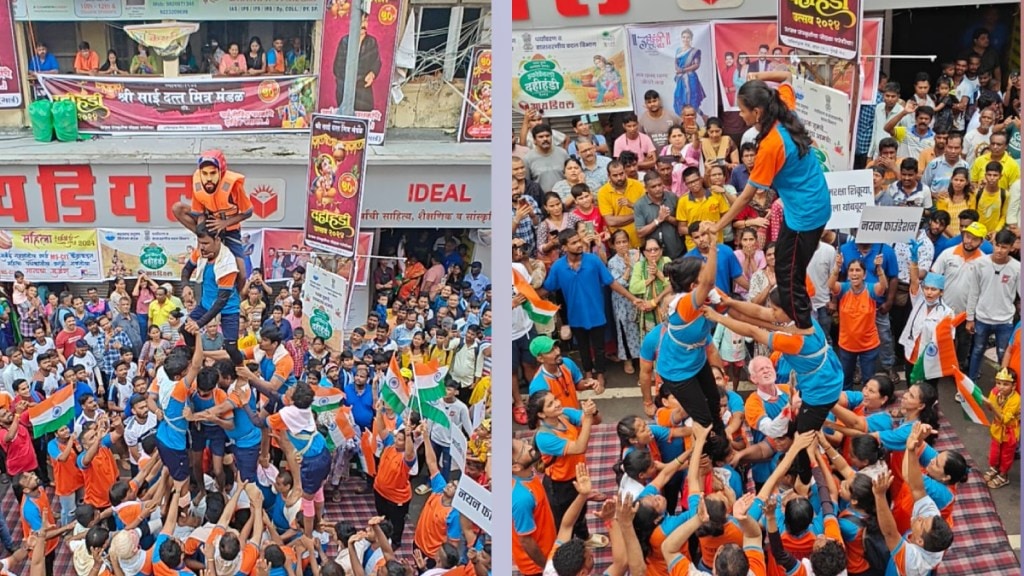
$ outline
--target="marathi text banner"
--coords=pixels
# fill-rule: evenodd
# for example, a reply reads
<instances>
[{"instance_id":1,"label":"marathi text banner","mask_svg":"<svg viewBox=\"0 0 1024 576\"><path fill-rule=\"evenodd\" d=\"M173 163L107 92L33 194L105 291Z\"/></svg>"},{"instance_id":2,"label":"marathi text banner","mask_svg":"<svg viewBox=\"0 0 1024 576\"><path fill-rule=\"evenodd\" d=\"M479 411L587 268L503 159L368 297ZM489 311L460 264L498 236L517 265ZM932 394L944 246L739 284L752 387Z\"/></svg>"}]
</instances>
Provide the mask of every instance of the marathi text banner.
<instances>
[{"instance_id":1,"label":"marathi text banner","mask_svg":"<svg viewBox=\"0 0 1024 576\"><path fill-rule=\"evenodd\" d=\"M122 0L14 0L14 12L16 20L41 21L117 20L184 20L199 21L222 20L316 20L324 15L324 4L322 0Z\"/></svg>"},{"instance_id":2,"label":"marathi text banner","mask_svg":"<svg viewBox=\"0 0 1024 576\"><path fill-rule=\"evenodd\" d=\"M285 76L242 78L114 78L104 79L71 75L41 75L37 77L51 101L70 100L76 104L82 133L103 134L130 134L172 132L178 134L289 132L306 132L309 127L310 114L313 110L317 84L315 76Z\"/></svg>"},{"instance_id":3,"label":"marathi text banner","mask_svg":"<svg viewBox=\"0 0 1024 576\"><path fill-rule=\"evenodd\" d=\"M579 28L517 33L513 35L512 51L514 68L512 92L513 106L521 110L543 109L547 117L568 116L588 113L633 111L631 88L632 77L626 53L626 28L618 27Z\"/></svg>"},{"instance_id":4,"label":"marathi text banner","mask_svg":"<svg viewBox=\"0 0 1024 576\"><path fill-rule=\"evenodd\" d=\"M153 280L179 280L183 269L192 251L196 246L196 235L183 228L176 229L98 229L100 251L104 279L120 277L135 277L144 272Z\"/></svg>"},{"instance_id":5,"label":"marathi text banner","mask_svg":"<svg viewBox=\"0 0 1024 576\"><path fill-rule=\"evenodd\" d=\"M13 281L15 272L21 271L29 282L97 281L101 279L101 270L98 251L96 230L37 229L33 230L0 230L0 281Z\"/></svg>"},{"instance_id":6,"label":"marathi text banner","mask_svg":"<svg viewBox=\"0 0 1024 576\"><path fill-rule=\"evenodd\" d=\"M313 247L346 256L353 256L359 228L361 199L365 182L366 150L369 125L366 120L354 117L314 115L310 143L307 202L307 217L305 227L306 243Z\"/></svg>"},{"instance_id":7,"label":"marathi text banner","mask_svg":"<svg viewBox=\"0 0 1024 576\"><path fill-rule=\"evenodd\" d=\"M472 54L460 120L460 127L458 133L459 142L490 142L492 137L492 114L491 95L493 87L492 80L492 58L491 47L477 47Z\"/></svg>"}]
</instances>

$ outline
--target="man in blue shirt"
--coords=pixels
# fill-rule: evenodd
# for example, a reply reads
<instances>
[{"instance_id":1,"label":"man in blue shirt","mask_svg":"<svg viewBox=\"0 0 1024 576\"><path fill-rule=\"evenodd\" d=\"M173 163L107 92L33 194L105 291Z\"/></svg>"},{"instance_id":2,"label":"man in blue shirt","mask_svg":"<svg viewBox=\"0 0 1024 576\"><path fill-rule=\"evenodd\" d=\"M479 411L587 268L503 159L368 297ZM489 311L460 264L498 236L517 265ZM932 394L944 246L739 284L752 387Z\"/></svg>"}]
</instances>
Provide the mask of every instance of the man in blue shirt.
<instances>
[{"instance_id":1,"label":"man in blue shirt","mask_svg":"<svg viewBox=\"0 0 1024 576\"><path fill-rule=\"evenodd\" d=\"M57 60L52 54L48 53L48 47L43 43L37 43L35 50L35 55L30 58L29 64L28 68L30 72L39 73L59 73L59 65Z\"/></svg>"},{"instance_id":2,"label":"man in blue shirt","mask_svg":"<svg viewBox=\"0 0 1024 576\"><path fill-rule=\"evenodd\" d=\"M481 300L483 299L486 286L490 285L491 283L487 276L482 273L482 264L478 261L474 261L470 267L470 272L465 278L469 283L475 297Z\"/></svg>"},{"instance_id":3,"label":"man in blue shirt","mask_svg":"<svg viewBox=\"0 0 1024 576\"><path fill-rule=\"evenodd\" d=\"M749 290L749 280L743 276L743 270L733 250L722 244L714 244L717 251L716 281L715 286L725 294L734 294L733 283ZM690 235L695 244L695 248L686 253L685 257L696 257L705 262L715 240L714 236L701 231L700 226L701 222L697 221L689 224Z\"/></svg>"},{"instance_id":4,"label":"man in blue shirt","mask_svg":"<svg viewBox=\"0 0 1024 576\"><path fill-rule=\"evenodd\" d=\"M607 322L605 311L604 287L610 287L638 307L644 302L615 280L602 261L595 255L585 251L583 240L574 228L570 227L559 234L558 239L564 255L553 264L538 294L543 298L553 291L560 290L565 301L568 323L580 345L582 369L584 373L593 375L603 387L606 360L604 353L604 335Z\"/></svg>"}]
</instances>

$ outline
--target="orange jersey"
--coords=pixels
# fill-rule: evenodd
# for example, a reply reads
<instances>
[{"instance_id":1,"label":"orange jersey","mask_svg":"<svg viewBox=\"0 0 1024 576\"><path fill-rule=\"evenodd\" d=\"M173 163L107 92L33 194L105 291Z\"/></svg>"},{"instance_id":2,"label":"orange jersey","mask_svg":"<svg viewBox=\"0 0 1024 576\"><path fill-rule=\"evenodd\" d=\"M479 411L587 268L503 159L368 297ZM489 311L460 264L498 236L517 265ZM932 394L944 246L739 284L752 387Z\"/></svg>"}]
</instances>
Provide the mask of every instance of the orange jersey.
<instances>
[{"instance_id":1,"label":"orange jersey","mask_svg":"<svg viewBox=\"0 0 1024 576\"><path fill-rule=\"evenodd\" d=\"M451 502L447 506L442 502L443 494L435 492L429 496L422 509L415 529L414 542L419 549L428 557L433 557L436 553L448 539L447 534L447 521L452 508Z\"/></svg>"},{"instance_id":2,"label":"orange jersey","mask_svg":"<svg viewBox=\"0 0 1024 576\"><path fill-rule=\"evenodd\" d=\"M397 451L393 445L385 448L380 457L374 488L378 494L389 501L400 505L407 503L411 500L411 486L409 476L410 469L405 460L405 455ZM406 440L411 442L411 437Z\"/></svg>"}]
</instances>

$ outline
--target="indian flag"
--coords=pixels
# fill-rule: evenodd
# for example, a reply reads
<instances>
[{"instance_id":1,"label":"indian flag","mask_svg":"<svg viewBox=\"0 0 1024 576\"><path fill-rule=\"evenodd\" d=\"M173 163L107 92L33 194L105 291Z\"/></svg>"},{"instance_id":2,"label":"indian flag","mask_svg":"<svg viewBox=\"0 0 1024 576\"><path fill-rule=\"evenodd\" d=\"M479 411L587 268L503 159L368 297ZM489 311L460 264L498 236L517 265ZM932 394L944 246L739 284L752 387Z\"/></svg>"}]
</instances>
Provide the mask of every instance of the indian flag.
<instances>
[{"instance_id":1,"label":"indian flag","mask_svg":"<svg viewBox=\"0 0 1024 576\"><path fill-rule=\"evenodd\" d=\"M448 366L438 366L438 358L433 358L430 362L422 364L418 363L413 363L415 395L422 401L429 402L443 399L445 392L445 385L444 380L448 370Z\"/></svg>"},{"instance_id":2,"label":"indian flag","mask_svg":"<svg viewBox=\"0 0 1024 576\"><path fill-rule=\"evenodd\" d=\"M360 465L365 473L370 476L376 476L377 472L376 467L376 463L373 456L375 443L373 435L370 430L364 430L360 437L360 446L359 459Z\"/></svg>"},{"instance_id":3,"label":"indian flag","mask_svg":"<svg viewBox=\"0 0 1024 576\"><path fill-rule=\"evenodd\" d=\"M380 391L381 397L395 413L402 414L406 409L409 403L410 395L409 386L401 374L399 365L396 358L397 354L393 354L391 358L385 378L385 384Z\"/></svg>"},{"instance_id":4,"label":"indian flag","mask_svg":"<svg viewBox=\"0 0 1024 576\"><path fill-rule=\"evenodd\" d=\"M441 401L428 402L426 399L419 399L413 404L413 408L417 409L424 419L429 420L435 424L446 428L450 428L451 424L447 414L439 405Z\"/></svg>"},{"instance_id":5,"label":"indian flag","mask_svg":"<svg viewBox=\"0 0 1024 576\"><path fill-rule=\"evenodd\" d=\"M334 412L321 417L321 421L326 429L327 433L325 438L328 448L332 452L336 450L348 441L357 437L356 426L351 411L351 407L341 406Z\"/></svg>"},{"instance_id":6,"label":"indian flag","mask_svg":"<svg viewBox=\"0 0 1024 576\"><path fill-rule=\"evenodd\" d=\"M559 309L559 306L544 300L537 294L526 278L522 277L520 273L513 268L513 274L514 288L518 294L523 295L527 301L522 305L529 318L535 322L541 324L545 324L551 321Z\"/></svg>"},{"instance_id":7,"label":"indian flag","mask_svg":"<svg viewBox=\"0 0 1024 576\"><path fill-rule=\"evenodd\" d=\"M956 381L957 391L956 398L963 408L966 418L975 423L988 427L990 424L982 408L985 402L985 395L977 385L966 375L961 372L958 368L953 375Z\"/></svg>"},{"instance_id":8,"label":"indian flag","mask_svg":"<svg viewBox=\"0 0 1024 576\"><path fill-rule=\"evenodd\" d=\"M342 391L336 388L323 386L313 386L315 396L311 408L313 412L317 414L334 410L340 407L345 395Z\"/></svg>"},{"instance_id":9,"label":"indian flag","mask_svg":"<svg viewBox=\"0 0 1024 576\"><path fill-rule=\"evenodd\" d=\"M46 434L53 433L63 426L69 426L73 421L75 413L75 402L72 394L74 386L64 386L48 398L28 409L29 416L33 429L34 438L38 438Z\"/></svg>"}]
</instances>

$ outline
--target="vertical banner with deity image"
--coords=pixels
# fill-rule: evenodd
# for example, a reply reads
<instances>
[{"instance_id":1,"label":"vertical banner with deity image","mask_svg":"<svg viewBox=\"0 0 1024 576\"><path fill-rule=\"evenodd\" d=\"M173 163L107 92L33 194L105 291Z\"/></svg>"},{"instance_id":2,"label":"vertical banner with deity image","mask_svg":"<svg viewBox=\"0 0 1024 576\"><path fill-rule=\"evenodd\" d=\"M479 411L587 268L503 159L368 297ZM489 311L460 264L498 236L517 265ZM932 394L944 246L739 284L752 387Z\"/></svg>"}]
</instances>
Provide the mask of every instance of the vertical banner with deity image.
<instances>
[{"instance_id":1,"label":"vertical banner with deity image","mask_svg":"<svg viewBox=\"0 0 1024 576\"><path fill-rule=\"evenodd\" d=\"M683 106L691 106L706 116L717 116L718 104L718 92L715 88L715 79L711 24L702 22L633 26L627 26L629 42L629 60L632 73L632 94L638 108L644 101L644 94L649 90L657 91L664 106L680 117Z\"/></svg>"},{"instance_id":2,"label":"vertical banner with deity image","mask_svg":"<svg viewBox=\"0 0 1024 576\"><path fill-rule=\"evenodd\" d=\"M365 119L340 116L314 115L312 123L307 198L307 215L305 229L305 243L314 248L346 256L353 256L359 229L359 222L366 161L366 149L369 124Z\"/></svg>"},{"instance_id":3,"label":"vertical banner with deity image","mask_svg":"<svg viewBox=\"0 0 1024 576\"><path fill-rule=\"evenodd\" d=\"M350 21L353 5L366 7L369 11L362 14L362 25L360 37L354 108L356 116L369 122L369 144L383 145L389 106L390 92L402 11L402 0L325 0L326 6L320 50L322 54L319 87L318 112L325 114L339 114L346 87L344 82Z\"/></svg>"},{"instance_id":4,"label":"vertical banner with deity image","mask_svg":"<svg viewBox=\"0 0 1024 576\"><path fill-rule=\"evenodd\" d=\"M460 120L460 126L457 139L461 142L491 142L492 120L491 92L493 88L492 79L492 66L491 47L475 47L470 62L470 68L467 75L466 87Z\"/></svg>"}]
</instances>

